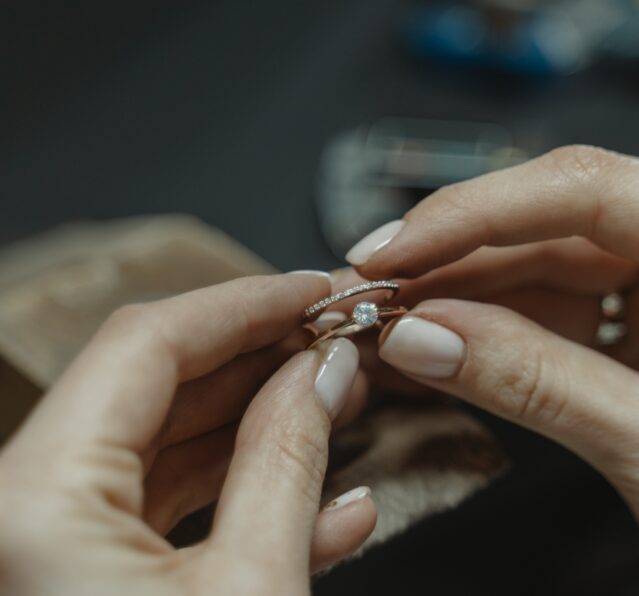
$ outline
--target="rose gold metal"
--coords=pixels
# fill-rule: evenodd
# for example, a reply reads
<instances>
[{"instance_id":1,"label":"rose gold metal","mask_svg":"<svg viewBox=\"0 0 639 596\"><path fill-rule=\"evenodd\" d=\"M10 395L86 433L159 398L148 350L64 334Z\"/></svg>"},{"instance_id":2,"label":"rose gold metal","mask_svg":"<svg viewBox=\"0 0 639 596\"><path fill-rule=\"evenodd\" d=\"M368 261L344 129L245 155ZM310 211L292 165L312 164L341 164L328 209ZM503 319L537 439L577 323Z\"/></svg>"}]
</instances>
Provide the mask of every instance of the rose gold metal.
<instances>
[{"instance_id":1,"label":"rose gold metal","mask_svg":"<svg viewBox=\"0 0 639 596\"><path fill-rule=\"evenodd\" d=\"M347 319L334 325L320 334L311 322L302 326L314 333L316 337L306 349L312 349L322 342L334 337L339 337L358 333L377 325L381 319L386 319L398 317L405 314L409 311L404 307L382 307L378 308L378 320L373 326L363 326L359 324L352 318Z\"/></svg>"}]
</instances>

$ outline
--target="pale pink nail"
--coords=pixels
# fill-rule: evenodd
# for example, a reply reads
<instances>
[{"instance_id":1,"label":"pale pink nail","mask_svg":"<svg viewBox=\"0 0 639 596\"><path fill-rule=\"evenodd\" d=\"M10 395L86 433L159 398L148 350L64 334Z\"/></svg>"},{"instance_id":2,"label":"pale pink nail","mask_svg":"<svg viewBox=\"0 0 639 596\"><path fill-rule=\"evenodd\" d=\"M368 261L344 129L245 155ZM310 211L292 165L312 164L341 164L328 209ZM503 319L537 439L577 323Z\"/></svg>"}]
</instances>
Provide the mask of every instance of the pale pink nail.
<instances>
[{"instance_id":1,"label":"pale pink nail","mask_svg":"<svg viewBox=\"0 0 639 596\"><path fill-rule=\"evenodd\" d=\"M313 323L313 324L318 330L323 331L336 324L342 322L347 318L346 314L340 311L329 311L321 314Z\"/></svg>"},{"instance_id":2,"label":"pale pink nail","mask_svg":"<svg viewBox=\"0 0 639 596\"><path fill-rule=\"evenodd\" d=\"M373 254L387 245L399 232L405 225L405 220L394 220L382 226L370 233L349 250L345 257L347 261L353 265L362 265L368 261Z\"/></svg>"},{"instance_id":3,"label":"pale pink nail","mask_svg":"<svg viewBox=\"0 0 639 596\"><path fill-rule=\"evenodd\" d=\"M325 356L318 370L315 382L315 391L321 404L331 419L335 418L341 410L349 393L358 369L359 361L359 354L355 345L347 339L342 338L320 344L318 350Z\"/></svg>"},{"instance_id":4,"label":"pale pink nail","mask_svg":"<svg viewBox=\"0 0 639 596\"><path fill-rule=\"evenodd\" d=\"M322 511L333 511L349 504L367 497L371 495L371 489L365 485L351 490L332 500L323 507Z\"/></svg>"},{"instance_id":5,"label":"pale pink nail","mask_svg":"<svg viewBox=\"0 0 639 596\"><path fill-rule=\"evenodd\" d=\"M464 341L460 336L445 327L416 316L405 316L395 325L379 350L380 357L394 367L403 371L417 376L436 379L452 377L458 370L464 359L466 350Z\"/></svg>"},{"instance_id":6,"label":"pale pink nail","mask_svg":"<svg viewBox=\"0 0 639 596\"><path fill-rule=\"evenodd\" d=\"M327 272L319 270L297 270L293 271L290 271L289 274L294 274L311 275L328 279L330 279L330 274Z\"/></svg>"}]
</instances>

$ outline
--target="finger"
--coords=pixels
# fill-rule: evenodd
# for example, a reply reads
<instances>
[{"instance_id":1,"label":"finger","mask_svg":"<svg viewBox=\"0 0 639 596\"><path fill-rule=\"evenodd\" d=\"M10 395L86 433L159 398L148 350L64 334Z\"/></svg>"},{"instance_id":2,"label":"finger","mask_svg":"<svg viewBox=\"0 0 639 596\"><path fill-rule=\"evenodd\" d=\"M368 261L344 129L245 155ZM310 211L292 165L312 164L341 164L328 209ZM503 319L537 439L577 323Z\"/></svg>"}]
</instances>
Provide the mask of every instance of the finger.
<instances>
[{"instance_id":1,"label":"finger","mask_svg":"<svg viewBox=\"0 0 639 596\"><path fill-rule=\"evenodd\" d=\"M593 346L600 317L600 298L558 292L534 288L509 292L492 296L487 300L492 304L505 307L516 312L537 323L547 329L563 337L588 346Z\"/></svg>"},{"instance_id":2,"label":"finger","mask_svg":"<svg viewBox=\"0 0 639 596\"><path fill-rule=\"evenodd\" d=\"M521 165L440 189L406 214L404 220L390 223L374 232L349 251L347 258L366 278L413 277L461 258L482 246L507 246L576 235L590 239L604 250L636 262L639 254L639 236L635 233L639 220L639 202L636 189L639 178L639 160L604 150L581 146L563 148Z\"/></svg>"},{"instance_id":3,"label":"finger","mask_svg":"<svg viewBox=\"0 0 639 596\"><path fill-rule=\"evenodd\" d=\"M369 383L380 390L393 392L394 394L413 395L423 396L427 391L423 385L408 378L379 358L378 349L378 334L364 333L354 338L360 355L360 367L368 379Z\"/></svg>"},{"instance_id":4,"label":"finger","mask_svg":"<svg viewBox=\"0 0 639 596\"><path fill-rule=\"evenodd\" d=\"M380 357L414 379L467 400L481 407L554 439L580 455L607 476L636 507L634 485L639 467L639 436L636 431L639 420L639 375L622 365L594 351L568 341L501 307L454 300L432 300L421 304L400 320L380 338Z\"/></svg>"},{"instance_id":5,"label":"finger","mask_svg":"<svg viewBox=\"0 0 639 596\"><path fill-rule=\"evenodd\" d=\"M341 410L337 415L332 426L333 430L337 431L351 424L361 413L367 405L369 392L369 383L365 374L360 369L356 374L349 393Z\"/></svg>"},{"instance_id":6,"label":"finger","mask_svg":"<svg viewBox=\"0 0 639 596\"><path fill-rule=\"evenodd\" d=\"M243 413L253 397L270 376L294 354L304 349L309 341L308 333L299 329L283 340L259 350L240 355L221 367L208 374L182 384L178 387L170 410L159 433L157 446L161 448L182 442L215 429L239 418Z\"/></svg>"},{"instance_id":7,"label":"finger","mask_svg":"<svg viewBox=\"0 0 639 596\"><path fill-rule=\"evenodd\" d=\"M211 503L217 498L227 472L233 450L237 426L232 424L225 427L163 450L158 455L144 483L145 494L144 517L149 526L162 536L166 535L181 519Z\"/></svg>"},{"instance_id":8,"label":"finger","mask_svg":"<svg viewBox=\"0 0 639 596\"><path fill-rule=\"evenodd\" d=\"M634 282L637 277L637 265L626 259L610 254L585 239L575 237L566 239L545 241L510 247L483 247L456 262L434 270L414 280L402 283L402 299L412 305L426 298L451 297L479 299L494 294L532 286L588 295L600 295L616 291Z\"/></svg>"},{"instance_id":9,"label":"finger","mask_svg":"<svg viewBox=\"0 0 639 596\"><path fill-rule=\"evenodd\" d=\"M166 535L181 519L215 501L219 496L228 467L233 448L237 426L233 423L182 442L162 449L156 458L145 480L145 496L144 517L149 525L160 535ZM363 374L360 370L356 375L343 407L333 422L333 428L337 430L349 424L361 411L366 403L368 384Z\"/></svg>"},{"instance_id":10,"label":"finger","mask_svg":"<svg viewBox=\"0 0 639 596\"><path fill-rule=\"evenodd\" d=\"M487 297L486 302L505 307L518 313L565 338L595 348L597 331L601 318L600 298L577 295L533 288L503 293ZM379 359L377 336L363 334L355 339L360 355L360 367L374 386L396 393L422 396L426 393L424 387L403 375ZM639 290L627 295L627 324L628 332L625 340L616 345L600 348L616 360L633 368L639 368Z\"/></svg>"},{"instance_id":11,"label":"finger","mask_svg":"<svg viewBox=\"0 0 639 596\"><path fill-rule=\"evenodd\" d=\"M311 551L311 572L315 573L324 570L346 558L360 548L375 528L377 516L375 505L370 495L370 490L366 487L359 487L348 492L327 504L317 517Z\"/></svg>"},{"instance_id":12,"label":"finger","mask_svg":"<svg viewBox=\"0 0 639 596\"><path fill-rule=\"evenodd\" d=\"M532 288L527 290L515 291L489 297L488 302L506 307L519 313L563 337L587 346L597 347L597 331L602 319L601 298L578 295ZM634 368L639 368L639 289L625 294L625 322L627 333L623 341L611 346L598 346L600 350L616 360ZM361 366L366 366L363 357Z\"/></svg>"},{"instance_id":13,"label":"finger","mask_svg":"<svg viewBox=\"0 0 639 596\"><path fill-rule=\"evenodd\" d=\"M489 303L505 307L518 313L561 336L586 345L593 345L600 316L599 299L595 298L532 288L508 292L486 298ZM372 384L386 390L407 395L425 395L425 387L403 375L378 357L378 338L374 335L367 334L355 340L360 353L360 366ZM630 354L624 358L626 350L616 349L617 359L628 364L633 364Z\"/></svg>"},{"instance_id":14,"label":"finger","mask_svg":"<svg viewBox=\"0 0 639 596\"><path fill-rule=\"evenodd\" d=\"M402 280L401 285L401 294L396 301L411 306L426 298L452 297L468 299L476 299L524 287L539 286L547 288L591 295L609 293L629 285L637 279L637 265L628 260L613 255L582 238L574 237L557 240L551 240L510 247L482 247L460 260L431 271L413 280ZM333 293L361 283L363 279L352 269L334 276Z\"/></svg>"},{"instance_id":15,"label":"finger","mask_svg":"<svg viewBox=\"0 0 639 596\"><path fill-rule=\"evenodd\" d=\"M44 400L29 424L31 431L81 450L86 442L99 442L113 446L121 446L138 451L146 446L159 429L166 415L178 384L205 374L241 353L254 350L282 339L301 324L304 307L328 292L328 280L321 275L288 274L276 276L244 278L153 303L125 307L109 319Z\"/></svg>"},{"instance_id":16,"label":"finger","mask_svg":"<svg viewBox=\"0 0 639 596\"><path fill-rule=\"evenodd\" d=\"M252 402L240 425L234 455L217 509L213 531L208 543L203 546L204 554L223 548L228 552L241 554L245 560L254 562L266 559L286 577L303 572L301 580L305 581L308 572L310 547L327 460L327 446L330 424L342 407L357 372L358 358L356 347L345 338L323 344L321 350L304 352L295 356L271 378Z\"/></svg>"},{"instance_id":17,"label":"finger","mask_svg":"<svg viewBox=\"0 0 639 596\"><path fill-rule=\"evenodd\" d=\"M214 430L240 418L259 389L282 364L295 353L301 351L309 341L305 335L302 342L287 340L271 347L237 357L231 362L210 374L180 386L178 390L172 407L160 431L155 447L161 449L184 442ZM357 375L351 394L344 408L334 423L334 428L341 428L354 419L365 406L368 387L365 377ZM152 463L152 457L147 463Z\"/></svg>"}]
</instances>

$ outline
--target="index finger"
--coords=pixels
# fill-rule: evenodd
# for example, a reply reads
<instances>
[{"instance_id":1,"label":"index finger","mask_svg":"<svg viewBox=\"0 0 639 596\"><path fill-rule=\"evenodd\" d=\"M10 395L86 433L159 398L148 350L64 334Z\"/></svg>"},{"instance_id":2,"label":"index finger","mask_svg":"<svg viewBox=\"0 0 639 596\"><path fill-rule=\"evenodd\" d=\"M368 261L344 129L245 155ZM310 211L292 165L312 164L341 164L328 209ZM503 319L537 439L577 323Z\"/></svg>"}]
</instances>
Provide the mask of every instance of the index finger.
<instances>
[{"instance_id":1,"label":"index finger","mask_svg":"<svg viewBox=\"0 0 639 596\"><path fill-rule=\"evenodd\" d=\"M280 340L301 324L304 308L330 292L329 277L321 274L296 273L284 275L242 278L156 302L125 307L116 313L106 322L36 410L26 428L39 432L42 446L50 436L55 441L81 446L89 442L101 441L136 450L144 448L160 427L169 408L178 384L209 372L240 354Z\"/></svg>"},{"instance_id":2,"label":"index finger","mask_svg":"<svg viewBox=\"0 0 639 596\"><path fill-rule=\"evenodd\" d=\"M404 219L392 222L373 232L349 251L347 258L366 278L413 277L456 260L483 246L506 246L577 235L589 239L607 251L637 262L639 258L639 236L636 232L639 221L639 159L587 146L561 148L521 165L440 189L407 213Z\"/></svg>"}]
</instances>

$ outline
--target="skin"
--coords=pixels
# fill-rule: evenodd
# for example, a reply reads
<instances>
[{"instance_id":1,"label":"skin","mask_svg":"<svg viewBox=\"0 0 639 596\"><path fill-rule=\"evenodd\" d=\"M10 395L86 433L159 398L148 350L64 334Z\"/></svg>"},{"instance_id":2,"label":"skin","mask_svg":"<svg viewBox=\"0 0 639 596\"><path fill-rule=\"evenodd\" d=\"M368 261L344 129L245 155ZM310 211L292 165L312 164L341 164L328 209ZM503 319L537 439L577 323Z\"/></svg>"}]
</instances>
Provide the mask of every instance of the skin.
<instances>
[{"instance_id":1,"label":"skin","mask_svg":"<svg viewBox=\"0 0 639 596\"><path fill-rule=\"evenodd\" d=\"M318 512L331 423L312 392L321 356L315 352L300 352L296 334L304 307L329 293L328 281L317 276L289 275L239 280L155 303L126 307L109 319L0 455L0 591L15 596L94 594L309 594L309 573L332 564L356 549L375 526L375 508L369 497L334 511ZM358 338L365 368L389 385L423 393L423 386L445 391L563 443L601 471L623 495L634 514L639 516L639 376L635 370L639 361L639 297L636 290L629 292L629 340L604 355L590 347L601 294L637 283L639 245L639 161L590 147L569 147L523 165L438 191L406 215L405 229L365 264L337 276L336 287L349 286L356 275L372 279L407 277L400 299L412 309L410 314L444 325L464 339L466 348L463 360L451 378L437 380L402 374L379 360L372 335ZM162 537L183 515L220 496L210 538L188 549L174 550ZM336 424L346 424L365 403L366 381L360 376ZM377 340L382 347L393 329L391 324Z\"/></svg>"},{"instance_id":2,"label":"skin","mask_svg":"<svg viewBox=\"0 0 639 596\"><path fill-rule=\"evenodd\" d=\"M339 561L359 547L374 528L376 511L368 496L336 510L319 511L331 423L314 392L314 380L323 357L319 351L299 351L301 312L328 292L329 281L319 276L291 274L259 278L245 278L154 303L125 307L112 316L47 395L0 456L0 593L14 596L94 594L309 594L309 574ZM214 527L205 542L177 551L162 537L182 516L219 497ZM361 407L366 390L361 378L353 384L350 399L335 424L345 424Z\"/></svg>"},{"instance_id":3,"label":"skin","mask_svg":"<svg viewBox=\"0 0 639 596\"><path fill-rule=\"evenodd\" d=\"M386 245L356 269L361 278L409 278L399 299L413 308L407 315L421 317L450 329L465 341L465 354L455 374L443 380L408 376L413 383L444 391L540 433L568 447L604 474L623 496L636 517L639 513L639 430L639 289L639 160L590 146L565 147L522 165L438 190L405 215L406 226ZM592 349L602 293L627 288L629 337L620 345L603 352ZM376 370L375 351L368 350L367 369ZM351 271L337 275L337 284L350 283ZM382 347L394 328L390 324L378 340Z\"/></svg>"}]
</instances>

